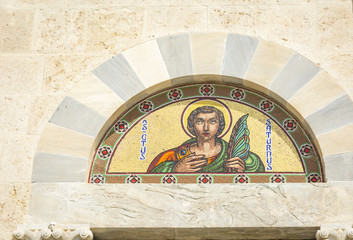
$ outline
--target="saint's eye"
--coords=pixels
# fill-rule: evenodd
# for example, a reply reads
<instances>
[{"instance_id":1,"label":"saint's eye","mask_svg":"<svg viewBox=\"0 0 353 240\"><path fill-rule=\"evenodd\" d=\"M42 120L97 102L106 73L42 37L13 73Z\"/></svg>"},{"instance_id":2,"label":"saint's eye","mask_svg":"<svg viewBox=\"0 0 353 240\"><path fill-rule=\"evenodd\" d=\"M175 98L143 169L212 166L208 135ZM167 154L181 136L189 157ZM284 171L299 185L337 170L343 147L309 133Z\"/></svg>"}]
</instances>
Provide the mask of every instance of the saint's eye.
<instances>
[{"instance_id":1,"label":"saint's eye","mask_svg":"<svg viewBox=\"0 0 353 240\"><path fill-rule=\"evenodd\" d=\"M211 121L210 119L210 124L216 124L217 122L217 120L216 119L212 119Z\"/></svg>"},{"instance_id":2,"label":"saint's eye","mask_svg":"<svg viewBox=\"0 0 353 240\"><path fill-rule=\"evenodd\" d=\"M203 120L201 119L197 119L196 122L197 125L199 125L203 123Z\"/></svg>"}]
</instances>

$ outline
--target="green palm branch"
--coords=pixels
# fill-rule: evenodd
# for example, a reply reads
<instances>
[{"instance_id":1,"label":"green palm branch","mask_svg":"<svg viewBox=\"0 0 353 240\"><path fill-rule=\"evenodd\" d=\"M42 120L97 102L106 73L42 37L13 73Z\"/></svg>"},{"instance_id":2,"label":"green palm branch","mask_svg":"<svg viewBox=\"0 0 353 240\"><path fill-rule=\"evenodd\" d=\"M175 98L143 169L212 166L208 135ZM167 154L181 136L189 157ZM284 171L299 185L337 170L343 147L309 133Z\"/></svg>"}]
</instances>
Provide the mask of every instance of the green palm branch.
<instances>
[{"instance_id":1,"label":"green palm branch","mask_svg":"<svg viewBox=\"0 0 353 240\"><path fill-rule=\"evenodd\" d=\"M247 114L239 118L234 127L229 141L228 152L228 157L232 158L237 157L241 158L241 159L245 160L248 158L249 154L250 146L249 144L250 140L249 136L250 132L247 125L247 120L248 114Z\"/></svg>"}]
</instances>

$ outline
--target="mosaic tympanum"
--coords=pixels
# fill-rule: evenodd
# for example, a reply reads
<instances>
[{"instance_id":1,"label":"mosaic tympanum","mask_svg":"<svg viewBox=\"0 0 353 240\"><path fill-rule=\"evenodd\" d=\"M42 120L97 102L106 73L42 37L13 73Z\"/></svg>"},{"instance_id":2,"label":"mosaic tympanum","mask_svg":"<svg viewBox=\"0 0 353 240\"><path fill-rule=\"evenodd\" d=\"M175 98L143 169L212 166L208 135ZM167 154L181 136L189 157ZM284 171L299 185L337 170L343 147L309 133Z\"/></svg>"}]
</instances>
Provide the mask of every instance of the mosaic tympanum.
<instances>
[{"instance_id":1,"label":"mosaic tympanum","mask_svg":"<svg viewBox=\"0 0 353 240\"><path fill-rule=\"evenodd\" d=\"M210 84L195 84L181 86L156 93L137 103L127 111L119 116L105 135L97 149L91 168L89 181L93 183L162 183L166 184L183 183L229 183L272 182L276 183L291 182L320 182L323 178L322 169L318 152L310 137L297 119L278 103L263 94L251 90L228 85Z\"/></svg>"}]
</instances>

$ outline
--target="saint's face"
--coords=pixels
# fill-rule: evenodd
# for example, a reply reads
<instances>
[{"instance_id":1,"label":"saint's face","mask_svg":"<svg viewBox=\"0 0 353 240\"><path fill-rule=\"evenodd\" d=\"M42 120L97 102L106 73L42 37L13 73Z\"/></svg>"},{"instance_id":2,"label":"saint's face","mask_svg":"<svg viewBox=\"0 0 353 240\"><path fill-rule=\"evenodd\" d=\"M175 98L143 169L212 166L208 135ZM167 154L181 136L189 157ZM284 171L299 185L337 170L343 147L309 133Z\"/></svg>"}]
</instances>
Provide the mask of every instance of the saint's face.
<instances>
[{"instance_id":1,"label":"saint's face","mask_svg":"<svg viewBox=\"0 0 353 240\"><path fill-rule=\"evenodd\" d=\"M205 141L215 138L218 131L219 125L219 119L218 115L214 112L210 113L200 113L195 117L194 122L194 126L196 137Z\"/></svg>"}]
</instances>

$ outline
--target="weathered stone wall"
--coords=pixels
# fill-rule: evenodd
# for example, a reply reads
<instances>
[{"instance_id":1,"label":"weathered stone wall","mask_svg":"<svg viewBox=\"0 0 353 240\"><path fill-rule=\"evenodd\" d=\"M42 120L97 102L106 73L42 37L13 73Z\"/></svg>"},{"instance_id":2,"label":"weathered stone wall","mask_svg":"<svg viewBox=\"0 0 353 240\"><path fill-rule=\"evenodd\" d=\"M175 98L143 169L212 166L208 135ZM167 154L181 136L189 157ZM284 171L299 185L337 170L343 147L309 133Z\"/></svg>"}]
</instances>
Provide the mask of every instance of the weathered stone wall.
<instances>
[{"instance_id":1,"label":"weathered stone wall","mask_svg":"<svg viewBox=\"0 0 353 240\"><path fill-rule=\"evenodd\" d=\"M62 0L9 0L0 2L0 172L1 179L0 188L0 239L10 239L11 232L15 229L17 224L24 222L24 217L27 213L30 195L31 172L35 150L45 123L66 94L81 77L109 58L120 52L144 41L170 34L185 32L231 32L250 35L274 42L298 52L318 64L335 77L349 94L353 97L353 23L352 2L348 0L275 0L264 1L252 0L243 1L239 0L172 0L168 1L150 0L143 1L133 0L128 1Z\"/></svg>"}]
</instances>

